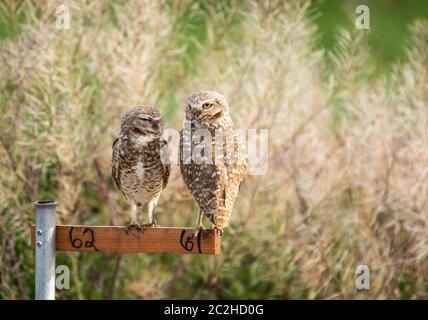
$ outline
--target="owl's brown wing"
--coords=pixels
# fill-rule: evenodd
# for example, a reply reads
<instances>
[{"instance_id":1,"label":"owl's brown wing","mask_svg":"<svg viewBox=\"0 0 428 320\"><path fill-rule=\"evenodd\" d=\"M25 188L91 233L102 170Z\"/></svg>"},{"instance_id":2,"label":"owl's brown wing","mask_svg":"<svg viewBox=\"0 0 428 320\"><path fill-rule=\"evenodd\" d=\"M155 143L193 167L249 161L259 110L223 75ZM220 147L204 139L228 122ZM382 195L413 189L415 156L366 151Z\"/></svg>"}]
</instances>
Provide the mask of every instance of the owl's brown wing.
<instances>
[{"instance_id":1,"label":"owl's brown wing","mask_svg":"<svg viewBox=\"0 0 428 320\"><path fill-rule=\"evenodd\" d=\"M233 206L238 194L240 187L245 175L247 169L248 163L247 157L246 153L244 149L244 142L242 138L243 137L236 133L234 135L233 155L225 155L226 160L225 163L225 168L223 172L223 176L226 180L225 182L226 190L223 194L225 207L232 210ZM231 160L229 156L231 156Z\"/></svg>"},{"instance_id":2,"label":"owl's brown wing","mask_svg":"<svg viewBox=\"0 0 428 320\"><path fill-rule=\"evenodd\" d=\"M116 137L113 142L112 149L112 177L118 189L122 191L121 186L120 178L121 174L120 157L120 147L121 143L119 137Z\"/></svg>"},{"instance_id":3,"label":"owl's brown wing","mask_svg":"<svg viewBox=\"0 0 428 320\"><path fill-rule=\"evenodd\" d=\"M195 146L193 144L191 150L186 152L186 148L190 146L190 139L188 139L182 131L180 134L180 168L183 179L204 214L210 216L217 210L221 178L219 167L214 164L204 163L199 164L195 163L191 156L191 151Z\"/></svg>"},{"instance_id":4,"label":"owl's brown wing","mask_svg":"<svg viewBox=\"0 0 428 320\"><path fill-rule=\"evenodd\" d=\"M163 170L163 188L165 188L168 182L170 174L171 169L171 165L169 160L168 145L165 139L160 139L160 154Z\"/></svg>"},{"instance_id":5,"label":"owl's brown wing","mask_svg":"<svg viewBox=\"0 0 428 320\"><path fill-rule=\"evenodd\" d=\"M235 133L233 137L233 147L231 151L227 150L227 147L222 149L222 155L224 159L224 163L218 166L220 171L220 180L219 205L218 209L215 214L213 221L218 228L223 228L228 226L233 207L240 188L240 186L245 174L247 166L247 160L245 152L243 149L243 144L242 137ZM226 141L223 140L224 146L226 146Z\"/></svg>"}]
</instances>

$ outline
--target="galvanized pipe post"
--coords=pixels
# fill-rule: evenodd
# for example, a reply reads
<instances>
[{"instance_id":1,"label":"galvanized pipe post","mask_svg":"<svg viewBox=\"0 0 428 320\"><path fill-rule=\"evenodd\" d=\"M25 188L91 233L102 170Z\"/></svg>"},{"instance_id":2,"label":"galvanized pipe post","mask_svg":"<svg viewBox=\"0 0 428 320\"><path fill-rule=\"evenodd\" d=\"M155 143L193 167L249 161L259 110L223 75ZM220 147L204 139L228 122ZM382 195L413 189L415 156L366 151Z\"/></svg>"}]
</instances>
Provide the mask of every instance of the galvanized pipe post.
<instances>
[{"instance_id":1,"label":"galvanized pipe post","mask_svg":"<svg viewBox=\"0 0 428 320\"><path fill-rule=\"evenodd\" d=\"M56 254L55 249L56 213L57 201L37 201L35 204L36 225L35 232L35 251L36 255L35 264L35 296L36 300L55 300L55 258Z\"/></svg>"}]
</instances>

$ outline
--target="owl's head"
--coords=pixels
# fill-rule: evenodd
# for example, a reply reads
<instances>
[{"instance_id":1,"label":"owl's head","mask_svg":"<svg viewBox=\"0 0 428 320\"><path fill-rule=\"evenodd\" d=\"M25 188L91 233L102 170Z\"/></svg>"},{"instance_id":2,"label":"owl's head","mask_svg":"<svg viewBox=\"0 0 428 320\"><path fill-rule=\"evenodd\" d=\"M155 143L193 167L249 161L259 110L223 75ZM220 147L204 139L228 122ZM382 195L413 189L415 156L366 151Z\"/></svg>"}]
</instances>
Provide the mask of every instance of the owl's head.
<instances>
[{"instance_id":1,"label":"owl's head","mask_svg":"<svg viewBox=\"0 0 428 320\"><path fill-rule=\"evenodd\" d=\"M146 104L145 106L139 106L131 108L125 115L122 120L121 127L121 132L137 136L142 135L144 136L152 134L160 134L162 129L162 116L160 112L155 108Z\"/></svg>"},{"instance_id":2,"label":"owl's head","mask_svg":"<svg viewBox=\"0 0 428 320\"><path fill-rule=\"evenodd\" d=\"M216 92L212 91L200 91L194 93L187 99L186 114L186 119L190 121L194 121L209 124L220 120L224 116L229 116L229 106L224 96Z\"/></svg>"}]
</instances>

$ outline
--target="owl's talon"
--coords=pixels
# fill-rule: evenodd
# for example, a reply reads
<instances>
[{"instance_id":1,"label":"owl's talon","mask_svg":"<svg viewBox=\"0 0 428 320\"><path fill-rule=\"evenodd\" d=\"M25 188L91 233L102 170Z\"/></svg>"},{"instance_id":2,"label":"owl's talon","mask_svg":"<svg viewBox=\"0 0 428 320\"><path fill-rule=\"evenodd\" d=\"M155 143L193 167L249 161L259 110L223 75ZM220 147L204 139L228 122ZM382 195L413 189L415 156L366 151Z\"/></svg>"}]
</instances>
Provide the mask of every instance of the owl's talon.
<instances>
[{"instance_id":1,"label":"owl's talon","mask_svg":"<svg viewBox=\"0 0 428 320\"><path fill-rule=\"evenodd\" d=\"M224 231L224 230L217 227L218 226L213 225L210 229L211 230L213 230L218 233L219 236L222 236Z\"/></svg>"},{"instance_id":2,"label":"owl's talon","mask_svg":"<svg viewBox=\"0 0 428 320\"><path fill-rule=\"evenodd\" d=\"M160 227L160 226L155 218L153 220L152 227Z\"/></svg>"},{"instance_id":3,"label":"owl's talon","mask_svg":"<svg viewBox=\"0 0 428 320\"><path fill-rule=\"evenodd\" d=\"M201 232L206 232L207 230L204 226L200 226L196 228L195 228L190 232L189 237L192 238L196 239Z\"/></svg>"},{"instance_id":4,"label":"owl's talon","mask_svg":"<svg viewBox=\"0 0 428 320\"><path fill-rule=\"evenodd\" d=\"M125 230L126 233L129 234L131 229L134 228L139 232L142 228L140 224L137 222L135 223L129 223L124 226Z\"/></svg>"},{"instance_id":5,"label":"owl's talon","mask_svg":"<svg viewBox=\"0 0 428 320\"><path fill-rule=\"evenodd\" d=\"M145 229L143 228L148 228L159 227L159 225L155 222L151 222L153 223L149 223L143 224L142 228Z\"/></svg>"}]
</instances>

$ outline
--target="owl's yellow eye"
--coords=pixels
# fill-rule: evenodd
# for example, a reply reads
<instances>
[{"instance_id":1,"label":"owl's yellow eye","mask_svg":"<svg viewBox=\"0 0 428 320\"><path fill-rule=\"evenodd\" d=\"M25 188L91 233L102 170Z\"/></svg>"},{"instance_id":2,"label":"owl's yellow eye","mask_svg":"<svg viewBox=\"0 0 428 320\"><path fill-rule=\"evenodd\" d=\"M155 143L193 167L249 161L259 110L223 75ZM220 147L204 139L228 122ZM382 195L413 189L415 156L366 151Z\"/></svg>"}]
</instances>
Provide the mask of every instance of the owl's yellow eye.
<instances>
[{"instance_id":1,"label":"owl's yellow eye","mask_svg":"<svg viewBox=\"0 0 428 320\"><path fill-rule=\"evenodd\" d=\"M203 109L208 109L212 107L214 105L209 103L204 103L202 106Z\"/></svg>"}]
</instances>

